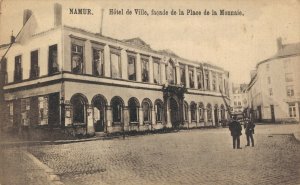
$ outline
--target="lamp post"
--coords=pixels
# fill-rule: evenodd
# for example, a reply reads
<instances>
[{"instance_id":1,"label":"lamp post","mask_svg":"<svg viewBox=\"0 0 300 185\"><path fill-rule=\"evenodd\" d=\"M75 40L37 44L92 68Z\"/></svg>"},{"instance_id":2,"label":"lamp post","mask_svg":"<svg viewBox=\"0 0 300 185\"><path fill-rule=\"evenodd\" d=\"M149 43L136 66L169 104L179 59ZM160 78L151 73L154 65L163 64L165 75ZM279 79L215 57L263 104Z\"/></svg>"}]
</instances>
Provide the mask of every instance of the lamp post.
<instances>
[{"instance_id":1,"label":"lamp post","mask_svg":"<svg viewBox=\"0 0 300 185\"><path fill-rule=\"evenodd\" d=\"M61 116L60 114L61 122L61 127L64 128L65 126L65 108L64 97L61 97L60 100L61 111L60 112Z\"/></svg>"}]
</instances>

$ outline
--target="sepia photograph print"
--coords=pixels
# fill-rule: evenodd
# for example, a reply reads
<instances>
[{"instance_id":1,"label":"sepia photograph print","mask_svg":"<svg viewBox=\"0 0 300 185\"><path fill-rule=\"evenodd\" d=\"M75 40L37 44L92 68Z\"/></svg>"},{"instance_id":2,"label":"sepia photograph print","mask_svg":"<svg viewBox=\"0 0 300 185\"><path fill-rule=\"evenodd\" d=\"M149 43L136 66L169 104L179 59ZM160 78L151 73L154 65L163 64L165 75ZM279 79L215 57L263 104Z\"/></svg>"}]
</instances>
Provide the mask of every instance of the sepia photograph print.
<instances>
[{"instance_id":1,"label":"sepia photograph print","mask_svg":"<svg viewBox=\"0 0 300 185\"><path fill-rule=\"evenodd\" d=\"M100 0L0 0L0 185L184 185L300 185L300 0L217 0L213 1L181 0L114 0L110 1Z\"/></svg>"}]
</instances>

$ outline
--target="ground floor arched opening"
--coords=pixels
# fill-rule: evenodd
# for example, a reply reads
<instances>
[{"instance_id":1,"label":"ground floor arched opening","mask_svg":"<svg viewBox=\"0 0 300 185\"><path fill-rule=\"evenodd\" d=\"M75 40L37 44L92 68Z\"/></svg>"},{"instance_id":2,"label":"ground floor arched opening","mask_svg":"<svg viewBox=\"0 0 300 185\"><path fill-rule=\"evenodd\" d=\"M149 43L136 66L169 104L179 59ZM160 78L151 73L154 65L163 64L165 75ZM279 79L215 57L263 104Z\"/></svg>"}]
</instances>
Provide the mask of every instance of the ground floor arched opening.
<instances>
[{"instance_id":1,"label":"ground floor arched opening","mask_svg":"<svg viewBox=\"0 0 300 185\"><path fill-rule=\"evenodd\" d=\"M101 95L96 95L92 100L93 113L94 117L93 121L95 132L102 132L106 130L106 108L107 102L105 98Z\"/></svg>"}]
</instances>

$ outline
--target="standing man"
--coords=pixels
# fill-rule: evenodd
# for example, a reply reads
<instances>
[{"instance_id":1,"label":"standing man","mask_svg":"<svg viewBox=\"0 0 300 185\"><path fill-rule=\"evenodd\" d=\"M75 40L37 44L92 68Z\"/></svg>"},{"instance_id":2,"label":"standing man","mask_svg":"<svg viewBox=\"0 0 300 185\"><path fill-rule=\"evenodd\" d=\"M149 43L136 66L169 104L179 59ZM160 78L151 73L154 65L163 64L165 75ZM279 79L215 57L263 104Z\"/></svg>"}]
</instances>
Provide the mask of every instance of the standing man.
<instances>
[{"instance_id":1,"label":"standing man","mask_svg":"<svg viewBox=\"0 0 300 185\"><path fill-rule=\"evenodd\" d=\"M255 125L252 120L248 119L247 119L244 126L246 136L247 140L247 145L245 146L250 146L250 139L251 141L252 147L254 147L254 137L253 139L254 129Z\"/></svg>"},{"instance_id":2,"label":"standing man","mask_svg":"<svg viewBox=\"0 0 300 185\"><path fill-rule=\"evenodd\" d=\"M233 149L238 148L236 149L241 149L240 144L240 135L242 135L241 130L242 132L242 128L241 125L239 121L237 121L237 119L236 115L233 115L232 121L231 121L229 125L229 129L231 133L231 135L233 139Z\"/></svg>"}]
</instances>

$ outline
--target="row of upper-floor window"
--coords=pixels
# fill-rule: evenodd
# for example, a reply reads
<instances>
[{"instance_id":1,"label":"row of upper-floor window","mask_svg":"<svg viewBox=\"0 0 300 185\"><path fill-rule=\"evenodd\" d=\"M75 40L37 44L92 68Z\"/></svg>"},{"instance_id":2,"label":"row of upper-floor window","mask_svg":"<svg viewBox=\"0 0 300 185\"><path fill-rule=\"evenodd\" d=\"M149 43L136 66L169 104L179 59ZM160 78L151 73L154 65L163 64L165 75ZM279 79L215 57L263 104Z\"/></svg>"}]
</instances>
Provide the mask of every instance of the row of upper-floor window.
<instances>
[{"instance_id":1,"label":"row of upper-floor window","mask_svg":"<svg viewBox=\"0 0 300 185\"><path fill-rule=\"evenodd\" d=\"M186 76L186 66L182 64L179 65L179 74L177 74L176 67L171 59L165 66L165 80L171 84L177 84L189 87L190 88L195 88L215 91L219 90L219 87L227 93L228 83L225 79L223 79L221 74L212 71L210 76L210 70L188 66L187 69L188 74ZM128 80L146 82L150 82L150 75L153 75L151 82L158 84L162 83L161 67L160 58L152 57L152 74L150 74L150 61L149 63L150 56L144 55L140 55L140 79L137 74L138 69L137 62L137 54L131 52L127 52L127 70ZM71 72L77 74L83 74L85 73L84 48L82 45L72 43L71 46ZM104 48L92 47L92 75L100 77L105 75L105 65ZM110 78L122 78L122 70L120 50L111 47L110 54ZM48 74L50 75L59 71L59 66L57 56L57 45L49 46L48 55ZM39 58L39 51L35 50L30 53L30 79L39 77L40 73ZM19 82L23 80L22 55L15 56L14 71L14 82ZM7 71L7 61L5 60L1 62L1 71ZM177 75L180 75L179 82L177 82Z\"/></svg>"}]
</instances>

